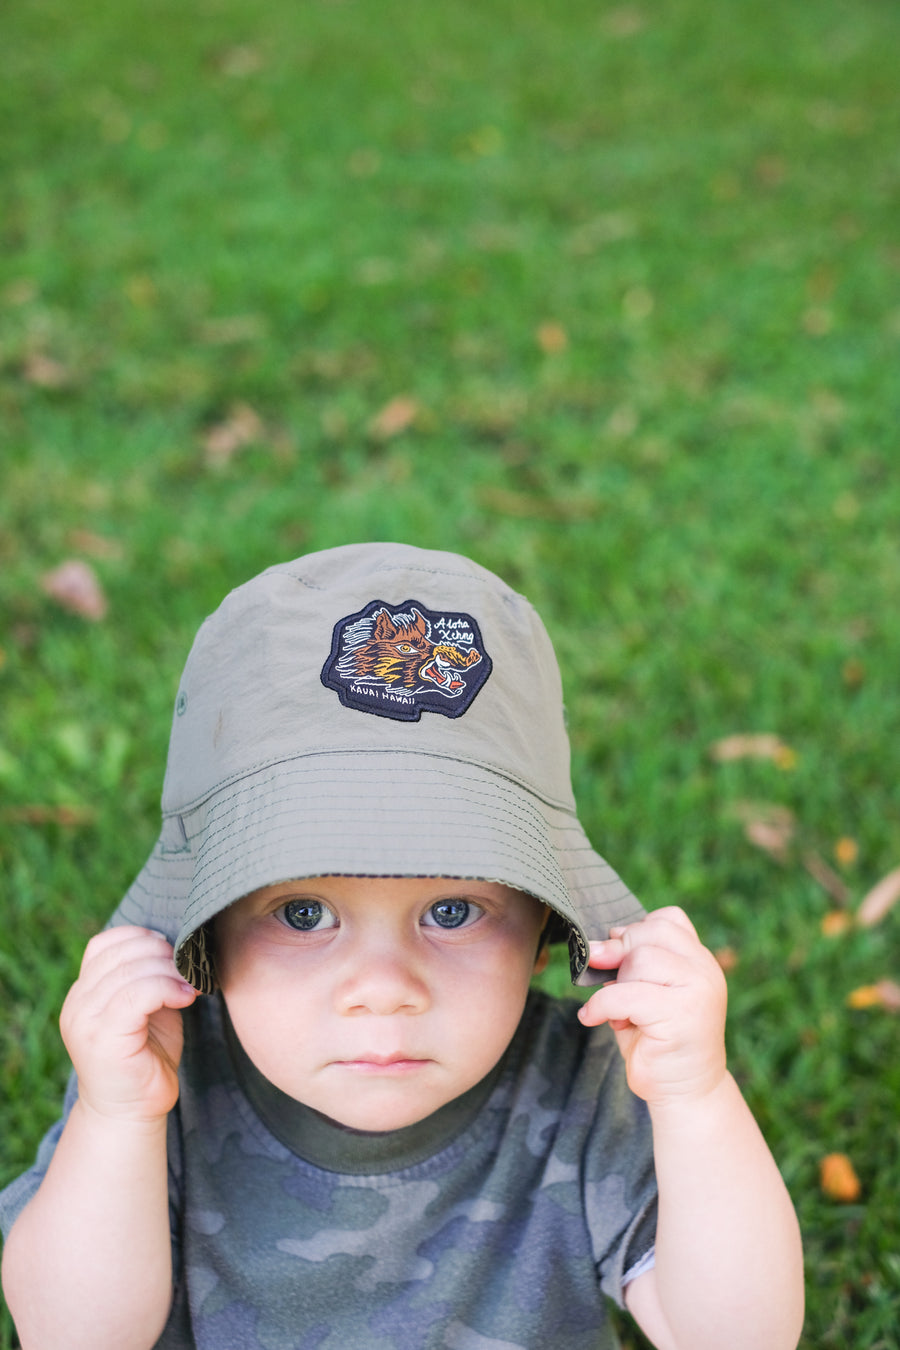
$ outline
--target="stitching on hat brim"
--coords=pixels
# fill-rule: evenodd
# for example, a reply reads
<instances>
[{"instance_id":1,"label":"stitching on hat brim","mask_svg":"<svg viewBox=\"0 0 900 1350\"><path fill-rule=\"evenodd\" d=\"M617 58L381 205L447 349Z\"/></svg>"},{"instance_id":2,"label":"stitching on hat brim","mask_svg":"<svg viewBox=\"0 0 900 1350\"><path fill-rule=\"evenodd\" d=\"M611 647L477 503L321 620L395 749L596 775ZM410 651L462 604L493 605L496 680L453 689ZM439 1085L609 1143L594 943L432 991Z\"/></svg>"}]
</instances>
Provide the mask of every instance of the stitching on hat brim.
<instances>
[{"instance_id":1,"label":"stitching on hat brim","mask_svg":"<svg viewBox=\"0 0 900 1350\"><path fill-rule=\"evenodd\" d=\"M546 794L532 784L490 761L401 747L359 747L324 747L291 756L275 756L249 765L219 781L213 786L185 802L166 807L163 812L164 817L186 816L229 788L268 769L294 762L352 757L359 762L368 759L377 759L387 764L397 756L414 760L444 762L483 771L513 784L547 807L571 814L575 811L574 799L564 800Z\"/></svg>"}]
</instances>

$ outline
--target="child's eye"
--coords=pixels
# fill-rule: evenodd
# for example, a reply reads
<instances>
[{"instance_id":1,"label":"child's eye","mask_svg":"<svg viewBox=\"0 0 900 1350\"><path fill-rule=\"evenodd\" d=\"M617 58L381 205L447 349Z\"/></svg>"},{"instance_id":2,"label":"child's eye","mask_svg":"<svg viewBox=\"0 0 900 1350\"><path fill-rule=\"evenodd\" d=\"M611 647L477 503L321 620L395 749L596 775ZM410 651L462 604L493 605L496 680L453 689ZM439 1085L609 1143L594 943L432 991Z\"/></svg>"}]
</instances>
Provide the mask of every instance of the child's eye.
<instances>
[{"instance_id":1,"label":"child's eye","mask_svg":"<svg viewBox=\"0 0 900 1350\"><path fill-rule=\"evenodd\" d=\"M447 929L454 929L472 924L484 914L481 907L471 902L460 899L449 899L434 903L423 917L422 922L427 926L437 926Z\"/></svg>"},{"instance_id":2,"label":"child's eye","mask_svg":"<svg viewBox=\"0 0 900 1350\"><path fill-rule=\"evenodd\" d=\"M278 919L287 926L299 931L320 931L338 926L338 919L321 901L298 899L289 901L276 912Z\"/></svg>"}]
</instances>

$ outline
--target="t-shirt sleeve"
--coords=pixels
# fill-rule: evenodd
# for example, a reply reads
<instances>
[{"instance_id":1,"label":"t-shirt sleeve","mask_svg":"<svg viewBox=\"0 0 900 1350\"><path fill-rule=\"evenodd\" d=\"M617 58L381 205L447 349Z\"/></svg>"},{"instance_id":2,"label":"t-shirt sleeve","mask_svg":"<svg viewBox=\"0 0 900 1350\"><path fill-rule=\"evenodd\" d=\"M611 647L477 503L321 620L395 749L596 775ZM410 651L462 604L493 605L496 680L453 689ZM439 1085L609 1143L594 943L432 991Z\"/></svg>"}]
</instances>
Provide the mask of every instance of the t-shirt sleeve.
<instances>
[{"instance_id":1,"label":"t-shirt sleeve","mask_svg":"<svg viewBox=\"0 0 900 1350\"><path fill-rule=\"evenodd\" d=\"M624 1289L629 1280L652 1264L657 1218L657 1186L653 1160L652 1131L646 1104L630 1092L618 1050L606 1057L596 1096L595 1119L587 1141L584 1177L584 1206L601 1288L619 1307L624 1307Z\"/></svg>"},{"instance_id":2,"label":"t-shirt sleeve","mask_svg":"<svg viewBox=\"0 0 900 1350\"><path fill-rule=\"evenodd\" d=\"M44 1178L70 1112L78 1096L76 1076L73 1071L70 1075L65 1095L62 1115L47 1132L41 1142L33 1165L5 1188L0 1194L0 1226L4 1239L8 1237L14 1223L39 1188Z\"/></svg>"}]
</instances>

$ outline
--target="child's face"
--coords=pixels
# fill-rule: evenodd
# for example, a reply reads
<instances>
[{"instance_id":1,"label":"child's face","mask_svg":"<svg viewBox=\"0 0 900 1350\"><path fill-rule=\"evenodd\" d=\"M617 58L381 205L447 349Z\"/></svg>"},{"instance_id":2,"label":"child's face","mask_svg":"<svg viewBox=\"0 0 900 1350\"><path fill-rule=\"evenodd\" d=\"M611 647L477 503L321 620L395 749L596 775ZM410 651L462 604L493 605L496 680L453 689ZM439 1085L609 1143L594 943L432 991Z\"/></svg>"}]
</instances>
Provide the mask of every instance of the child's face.
<instances>
[{"instance_id":1,"label":"child's face","mask_svg":"<svg viewBox=\"0 0 900 1350\"><path fill-rule=\"evenodd\" d=\"M245 1051L262 1074L285 1093L349 1127L374 1131L398 1129L423 1119L476 1084L495 1066L510 1042L522 1013L546 911L541 903L502 884L434 878L370 878L331 876L275 885L255 891L224 911L216 920L216 971L232 1023Z\"/></svg>"}]
</instances>

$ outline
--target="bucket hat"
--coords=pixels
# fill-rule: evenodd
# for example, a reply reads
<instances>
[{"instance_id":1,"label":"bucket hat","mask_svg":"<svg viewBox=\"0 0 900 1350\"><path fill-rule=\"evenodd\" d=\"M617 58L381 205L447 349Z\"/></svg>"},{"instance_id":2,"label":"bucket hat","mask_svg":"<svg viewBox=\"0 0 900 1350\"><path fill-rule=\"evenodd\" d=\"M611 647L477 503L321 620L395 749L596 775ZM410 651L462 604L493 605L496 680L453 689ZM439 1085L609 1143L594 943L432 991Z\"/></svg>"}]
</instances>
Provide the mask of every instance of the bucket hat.
<instances>
[{"instance_id":1,"label":"bucket hat","mask_svg":"<svg viewBox=\"0 0 900 1350\"><path fill-rule=\"evenodd\" d=\"M645 911L606 861L592 847L576 816L559 671L550 639L533 606L494 574L462 556L394 542L345 545L274 566L231 592L200 628L188 658L176 697L162 801L162 829L157 845L111 920L159 929L173 942L179 972L203 993L214 989L214 961L209 941L209 922L228 905L263 885L321 875L442 876L500 882L535 896L559 916L554 926L568 938L572 983L593 985L603 974L587 967L589 939L606 937L610 926L638 920Z\"/></svg>"}]
</instances>

